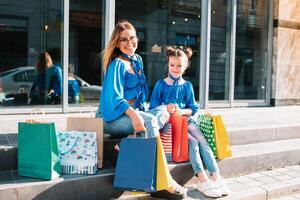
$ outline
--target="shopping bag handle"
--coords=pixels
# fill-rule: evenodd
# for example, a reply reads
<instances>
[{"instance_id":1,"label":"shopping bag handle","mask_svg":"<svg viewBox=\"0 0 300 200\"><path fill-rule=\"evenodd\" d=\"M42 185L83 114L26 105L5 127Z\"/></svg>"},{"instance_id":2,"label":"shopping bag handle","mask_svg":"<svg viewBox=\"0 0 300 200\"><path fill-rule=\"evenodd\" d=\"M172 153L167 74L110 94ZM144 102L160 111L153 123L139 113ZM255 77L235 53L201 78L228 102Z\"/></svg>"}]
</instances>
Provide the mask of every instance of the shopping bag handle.
<instances>
[{"instance_id":1,"label":"shopping bag handle","mask_svg":"<svg viewBox=\"0 0 300 200\"><path fill-rule=\"evenodd\" d=\"M148 135L147 130L138 132L134 131L134 134L130 137L134 138L137 138L137 134L140 133L144 132L145 134L145 138L148 138Z\"/></svg>"},{"instance_id":2,"label":"shopping bag handle","mask_svg":"<svg viewBox=\"0 0 300 200\"><path fill-rule=\"evenodd\" d=\"M59 154L64 155L72 151L77 144L80 138L77 136L75 141L71 148L68 148L70 149L62 153Z\"/></svg>"},{"instance_id":3,"label":"shopping bag handle","mask_svg":"<svg viewBox=\"0 0 300 200\"><path fill-rule=\"evenodd\" d=\"M40 109L35 109L30 112L30 118L29 122L32 123L39 121L36 116L37 116L38 111L42 114L43 118L42 116L42 121L45 121L45 114L44 110L39 108ZM34 116L37 118L33 119L33 117Z\"/></svg>"},{"instance_id":4,"label":"shopping bag handle","mask_svg":"<svg viewBox=\"0 0 300 200\"><path fill-rule=\"evenodd\" d=\"M92 106L90 105L82 105L81 107L80 105L79 112L80 117L82 114L82 109L85 107L92 108ZM90 111L92 119L94 117L94 113L91 109Z\"/></svg>"},{"instance_id":5,"label":"shopping bag handle","mask_svg":"<svg viewBox=\"0 0 300 200\"><path fill-rule=\"evenodd\" d=\"M209 106L205 106L205 108L204 115L210 117L212 117L214 114L212 110Z\"/></svg>"}]
</instances>

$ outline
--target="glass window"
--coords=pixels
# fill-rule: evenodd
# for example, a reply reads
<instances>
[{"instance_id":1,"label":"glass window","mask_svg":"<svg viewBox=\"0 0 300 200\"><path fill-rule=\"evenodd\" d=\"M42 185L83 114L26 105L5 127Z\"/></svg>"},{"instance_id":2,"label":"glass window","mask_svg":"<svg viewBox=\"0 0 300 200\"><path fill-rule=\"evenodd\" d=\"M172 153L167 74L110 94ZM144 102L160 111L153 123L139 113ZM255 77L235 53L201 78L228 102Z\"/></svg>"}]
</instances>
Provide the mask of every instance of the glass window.
<instances>
[{"instance_id":1,"label":"glass window","mask_svg":"<svg viewBox=\"0 0 300 200\"><path fill-rule=\"evenodd\" d=\"M211 32L210 51L209 86L209 100L229 100L229 87L230 81L229 77L230 73L230 59L229 61L230 53L230 48L231 26L231 1L227 1L225 0L221 1L217 0L213 0L211 9Z\"/></svg>"},{"instance_id":2,"label":"glass window","mask_svg":"<svg viewBox=\"0 0 300 200\"><path fill-rule=\"evenodd\" d=\"M236 43L235 75L234 96L235 100L254 99L265 99L266 95L266 71L267 47L267 43L268 21L266 9L268 8L268 0L238 0L237 13Z\"/></svg>"},{"instance_id":3,"label":"glass window","mask_svg":"<svg viewBox=\"0 0 300 200\"><path fill-rule=\"evenodd\" d=\"M79 103L83 104L98 105L101 91L101 58L99 54L101 52L102 42L103 25L102 21L103 17L102 8L102 1L70 0L70 18L69 41L69 63L70 63L68 80L69 100L70 106L75 105Z\"/></svg>"},{"instance_id":4,"label":"glass window","mask_svg":"<svg viewBox=\"0 0 300 200\"><path fill-rule=\"evenodd\" d=\"M63 1L57 0L32 0L25 3L21 0L14 1L5 1L1 2L0 13L0 69L1 79L0 90L1 96L8 97L3 99L1 106L13 106L40 105L61 104L62 90L62 69L61 58L63 21ZM47 52L47 58L41 60L43 52ZM22 99L17 101L17 95L22 92Z\"/></svg>"},{"instance_id":5,"label":"glass window","mask_svg":"<svg viewBox=\"0 0 300 200\"><path fill-rule=\"evenodd\" d=\"M139 45L137 53L141 55L143 59L148 83L151 91L158 80L167 76L167 65L165 53L165 46L172 45L187 47L191 47L193 50L193 54L190 67L185 71L184 78L189 81L192 82L197 100L199 95L199 73L200 69L199 64L199 49L201 40L200 35L200 21L201 0L176 0L162 1L158 0L134 1L116 0L116 22L126 19L132 23L136 28L139 39Z\"/></svg>"}]
</instances>

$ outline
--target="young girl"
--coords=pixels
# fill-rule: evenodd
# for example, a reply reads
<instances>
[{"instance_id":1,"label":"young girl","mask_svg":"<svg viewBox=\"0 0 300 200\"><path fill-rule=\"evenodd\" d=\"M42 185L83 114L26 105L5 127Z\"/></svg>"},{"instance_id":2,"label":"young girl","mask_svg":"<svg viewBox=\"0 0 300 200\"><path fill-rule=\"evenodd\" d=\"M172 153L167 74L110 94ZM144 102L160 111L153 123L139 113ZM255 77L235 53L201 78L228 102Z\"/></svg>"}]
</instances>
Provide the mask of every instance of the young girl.
<instances>
[{"instance_id":1,"label":"young girl","mask_svg":"<svg viewBox=\"0 0 300 200\"><path fill-rule=\"evenodd\" d=\"M156 117L152 114L144 111L144 104L147 98L148 90L146 79L143 70L143 63L141 57L135 53L138 45L138 40L135 28L127 21L121 21L116 26L112 34L108 44L103 53L103 59L104 77L99 109L96 114L96 117L102 117L104 121L104 132L113 135L122 135L126 136L135 132L144 132L147 128L147 135L150 137L156 137L159 135L160 121L163 126L168 120L161 121L162 117ZM187 191L172 179L170 179L171 187L166 191L155 193L155 195L169 199L184 199L187 195ZM169 116L168 112L165 111L166 114Z\"/></svg>"},{"instance_id":2,"label":"young girl","mask_svg":"<svg viewBox=\"0 0 300 200\"><path fill-rule=\"evenodd\" d=\"M189 64L189 60L192 55L192 50L189 48L184 49L175 47L167 47L166 51L168 64L168 76L164 79L157 82L153 91L150 103L150 110L160 106L165 105L169 113L171 114L191 116L195 114L198 110L198 105L195 100L193 88L192 84L188 81L185 81L182 76ZM218 166L212 151L209 146L202 133L194 121L189 117L188 123L189 155L191 164L198 182L197 185L197 189L205 195L211 197L219 197L229 194L229 190L220 175ZM208 177L204 169L201 156L211 175L211 181Z\"/></svg>"},{"instance_id":3,"label":"young girl","mask_svg":"<svg viewBox=\"0 0 300 200\"><path fill-rule=\"evenodd\" d=\"M69 64L68 69L68 99L69 103L79 103L79 95L80 89L79 82L75 79L74 74L74 70L75 70L73 65L71 64Z\"/></svg>"}]
</instances>

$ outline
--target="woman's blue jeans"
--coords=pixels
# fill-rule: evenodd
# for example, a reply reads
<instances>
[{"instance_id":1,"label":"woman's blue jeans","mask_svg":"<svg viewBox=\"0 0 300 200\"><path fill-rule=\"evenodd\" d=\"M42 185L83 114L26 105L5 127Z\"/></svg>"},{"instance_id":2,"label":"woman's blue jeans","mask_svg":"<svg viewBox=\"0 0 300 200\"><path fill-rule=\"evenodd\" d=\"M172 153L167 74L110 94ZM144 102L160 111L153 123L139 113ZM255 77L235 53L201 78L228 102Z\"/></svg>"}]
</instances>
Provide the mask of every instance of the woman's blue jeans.
<instances>
[{"instance_id":1,"label":"woman's blue jeans","mask_svg":"<svg viewBox=\"0 0 300 200\"><path fill-rule=\"evenodd\" d=\"M169 113L164 109L159 107L146 112L139 111L139 113L144 120L144 125L146 129L146 133L139 133L143 136L141 137L147 137L149 138L153 137L157 137L159 134L159 129L161 129L164 125L166 123L169 121ZM104 120L104 133L111 135L117 136L126 136L134 133L134 129L133 127L132 120L125 114L115 120L110 122L105 122ZM96 117L100 118L101 116L100 110L99 108L96 114Z\"/></svg>"},{"instance_id":2,"label":"woman's blue jeans","mask_svg":"<svg viewBox=\"0 0 300 200\"><path fill-rule=\"evenodd\" d=\"M220 171L213 153L208 143L204 137L201 131L195 123L190 120L189 123L188 127L189 157L194 173L197 174L204 171L204 165L206 166L210 174L211 173L218 172Z\"/></svg>"}]
</instances>

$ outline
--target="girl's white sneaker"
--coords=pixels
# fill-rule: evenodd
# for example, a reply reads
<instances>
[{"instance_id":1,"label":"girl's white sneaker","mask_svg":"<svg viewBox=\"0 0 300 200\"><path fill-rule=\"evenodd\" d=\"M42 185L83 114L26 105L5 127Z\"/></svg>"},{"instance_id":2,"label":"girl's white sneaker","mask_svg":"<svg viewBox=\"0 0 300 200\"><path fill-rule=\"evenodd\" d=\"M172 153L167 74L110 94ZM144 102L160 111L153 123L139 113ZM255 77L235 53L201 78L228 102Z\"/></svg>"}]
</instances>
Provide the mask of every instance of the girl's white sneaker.
<instances>
[{"instance_id":1,"label":"girl's white sneaker","mask_svg":"<svg viewBox=\"0 0 300 200\"><path fill-rule=\"evenodd\" d=\"M205 195L209 197L217 198L218 197L222 197L222 195L215 185L211 181L207 181L202 183L198 182L197 185L197 187L196 187L198 191L199 191Z\"/></svg>"},{"instance_id":2,"label":"girl's white sneaker","mask_svg":"<svg viewBox=\"0 0 300 200\"><path fill-rule=\"evenodd\" d=\"M214 182L219 191L221 192L222 196L226 196L230 194L231 192L229 188L227 186L225 182L222 178L219 178L215 181Z\"/></svg>"}]
</instances>

